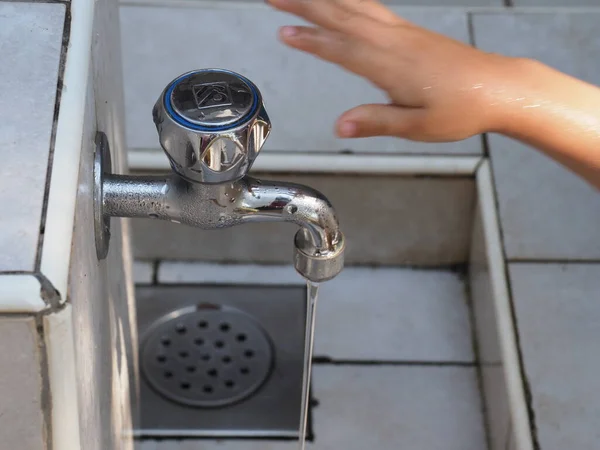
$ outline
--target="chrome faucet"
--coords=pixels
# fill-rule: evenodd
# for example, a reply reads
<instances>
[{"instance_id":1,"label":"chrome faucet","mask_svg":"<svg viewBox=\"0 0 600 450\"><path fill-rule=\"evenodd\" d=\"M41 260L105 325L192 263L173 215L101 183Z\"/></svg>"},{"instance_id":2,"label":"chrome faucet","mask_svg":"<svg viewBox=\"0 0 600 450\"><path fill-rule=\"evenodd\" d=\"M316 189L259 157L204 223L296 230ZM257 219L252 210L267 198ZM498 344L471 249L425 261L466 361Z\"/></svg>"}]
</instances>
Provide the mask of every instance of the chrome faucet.
<instances>
[{"instance_id":1,"label":"chrome faucet","mask_svg":"<svg viewBox=\"0 0 600 450\"><path fill-rule=\"evenodd\" d=\"M316 190L298 184L261 181L247 175L262 146L270 133L271 125L257 87L243 76L226 70L208 69L186 73L172 81L161 94L153 109L153 119L158 132L160 143L168 158L174 173L168 176L115 175L110 173L110 154L106 137L100 132L96 140L95 171L96 243L99 260L107 256L111 217L142 217L166 220L205 229L224 228L251 222L283 221L296 223L300 228L294 239L294 264L297 271L308 280L315 282L326 281L336 276L343 269L345 242L333 208L328 199Z\"/></svg>"}]
</instances>

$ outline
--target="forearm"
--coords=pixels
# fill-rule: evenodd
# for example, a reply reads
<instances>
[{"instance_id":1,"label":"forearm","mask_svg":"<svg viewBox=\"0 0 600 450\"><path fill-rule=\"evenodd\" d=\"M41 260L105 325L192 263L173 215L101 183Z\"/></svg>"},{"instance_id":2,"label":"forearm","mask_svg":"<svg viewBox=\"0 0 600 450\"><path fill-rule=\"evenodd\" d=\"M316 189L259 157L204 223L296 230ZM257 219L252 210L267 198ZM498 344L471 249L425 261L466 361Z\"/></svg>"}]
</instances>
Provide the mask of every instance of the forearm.
<instances>
[{"instance_id":1,"label":"forearm","mask_svg":"<svg viewBox=\"0 0 600 450\"><path fill-rule=\"evenodd\" d=\"M542 64L531 60L517 60L515 70L515 79L510 86L499 90L490 100L494 107L500 111L497 129L493 130L522 141L537 148L578 174L600 190L600 88L571 77Z\"/></svg>"}]
</instances>

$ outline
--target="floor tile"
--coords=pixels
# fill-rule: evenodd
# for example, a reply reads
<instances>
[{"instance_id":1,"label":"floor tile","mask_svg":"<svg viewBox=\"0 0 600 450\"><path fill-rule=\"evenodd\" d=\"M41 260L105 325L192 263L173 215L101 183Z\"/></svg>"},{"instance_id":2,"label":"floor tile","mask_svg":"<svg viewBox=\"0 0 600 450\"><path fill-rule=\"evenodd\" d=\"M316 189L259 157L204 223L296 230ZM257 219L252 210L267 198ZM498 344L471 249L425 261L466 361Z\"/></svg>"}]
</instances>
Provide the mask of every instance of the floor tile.
<instances>
[{"instance_id":1,"label":"floor tile","mask_svg":"<svg viewBox=\"0 0 600 450\"><path fill-rule=\"evenodd\" d=\"M135 261L133 265L133 279L136 284L148 284L152 283L154 275L154 263L150 262L142 261Z\"/></svg>"},{"instance_id":2,"label":"floor tile","mask_svg":"<svg viewBox=\"0 0 600 450\"><path fill-rule=\"evenodd\" d=\"M595 190L566 169L536 151L508 138L492 135L489 141L506 252L508 259L600 259L600 228L596 225L600 220L600 197ZM596 26L600 20L600 14L565 14L475 14L473 21L475 40L479 47L486 50L516 56L533 57L570 74L600 85L600 29Z\"/></svg>"},{"instance_id":3,"label":"floor tile","mask_svg":"<svg viewBox=\"0 0 600 450\"><path fill-rule=\"evenodd\" d=\"M600 441L600 397L594 393L600 392L600 358L598 348L600 337L600 264L520 264L514 263L509 265L514 305L525 369L531 392L537 431L540 447L545 450L584 449L595 449Z\"/></svg>"},{"instance_id":4,"label":"floor tile","mask_svg":"<svg viewBox=\"0 0 600 450\"><path fill-rule=\"evenodd\" d=\"M315 356L332 358L338 360L433 361L449 361L470 362L474 360L468 309L464 282L460 275L447 271L347 267L338 277L320 286L315 343ZM303 284L302 278L289 266L218 265L169 262L162 262L159 271L159 283Z\"/></svg>"},{"instance_id":5,"label":"floor tile","mask_svg":"<svg viewBox=\"0 0 600 450\"><path fill-rule=\"evenodd\" d=\"M405 269L373 269L348 267L336 278L320 286L315 345L315 355L345 360L442 361L473 361L473 349L471 339L471 331L464 283L458 274L440 271L424 271Z\"/></svg>"},{"instance_id":6,"label":"floor tile","mask_svg":"<svg viewBox=\"0 0 600 450\"><path fill-rule=\"evenodd\" d=\"M302 285L306 282L296 271L292 265L273 265L219 264L196 262L163 261L158 266L158 283L164 284L241 284L284 285Z\"/></svg>"},{"instance_id":7,"label":"floor tile","mask_svg":"<svg viewBox=\"0 0 600 450\"><path fill-rule=\"evenodd\" d=\"M2 57L0 73L0 146L2 153L0 200L3 218L0 239L0 271L33 271L36 258L49 160L59 66L62 45L65 5L57 4L14 2L0 2L0 53Z\"/></svg>"},{"instance_id":8,"label":"floor tile","mask_svg":"<svg viewBox=\"0 0 600 450\"><path fill-rule=\"evenodd\" d=\"M486 447L475 369L470 368L432 367L381 367L321 366L314 366L313 391L320 404L314 409L315 449L324 450L343 448L349 450L375 449L482 450Z\"/></svg>"},{"instance_id":9,"label":"floor tile","mask_svg":"<svg viewBox=\"0 0 600 450\"><path fill-rule=\"evenodd\" d=\"M300 151L329 151L350 150L372 152L430 153L457 154L481 154L480 137L453 144L419 144L392 138L341 140L335 138L333 131L334 122L342 112L361 103L387 102L385 96L367 82L335 66L283 46L277 39L277 27L286 24L299 24L299 20L261 5L239 5L220 8L172 8L141 6L123 6L121 12L126 109L128 147L145 149L158 148L156 131L151 119L152 106L167 83L182 73L201 67L222 67L242 73L255 82L261 91L273 124L273 131L264 149ZM465 13L460 11L422 12L412 10L402 14L409 20L464 41L468 40L468 27ZM180 42L211 43L194 47L194 52ZM165 27L164 23L177 23L178 27Z\"/></svg>"}]
</instances>

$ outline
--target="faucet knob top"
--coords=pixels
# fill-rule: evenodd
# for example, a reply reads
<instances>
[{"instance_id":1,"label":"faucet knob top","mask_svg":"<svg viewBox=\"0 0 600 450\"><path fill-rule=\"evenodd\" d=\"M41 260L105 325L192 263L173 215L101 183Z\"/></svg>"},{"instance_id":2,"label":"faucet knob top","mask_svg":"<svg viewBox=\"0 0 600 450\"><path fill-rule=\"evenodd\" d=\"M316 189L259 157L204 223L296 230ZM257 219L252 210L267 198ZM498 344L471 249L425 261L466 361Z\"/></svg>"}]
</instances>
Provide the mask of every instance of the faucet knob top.
<instances>
[{"instance_id":1,"label":"faucet knob top","mask_svg":"<svg viewBox=\"0 0 600 450\"><path fill-rule=\"evenodd\" d=\"M173 80L164 90L155 105L153 111L153 118L159 134L160 142L168 157L174 170L183 177L191 181L205 183L223 183L236 180L246 175L264 142L270 133L271 125L263 105L261 95L257 87L245 77L230 71L219 69L206 69L186 73Z\"/></svg>"}]
</instances>

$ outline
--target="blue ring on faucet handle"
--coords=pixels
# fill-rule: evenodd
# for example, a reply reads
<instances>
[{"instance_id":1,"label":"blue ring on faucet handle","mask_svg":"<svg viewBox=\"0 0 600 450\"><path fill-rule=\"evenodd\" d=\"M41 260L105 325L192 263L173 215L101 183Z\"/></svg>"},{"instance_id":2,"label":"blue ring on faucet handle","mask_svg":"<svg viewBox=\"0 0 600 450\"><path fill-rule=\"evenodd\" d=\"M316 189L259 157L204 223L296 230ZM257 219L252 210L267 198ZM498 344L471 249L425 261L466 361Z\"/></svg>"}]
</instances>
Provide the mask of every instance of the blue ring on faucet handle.
<instances>
[{"instance_id":1,"label":"blue ring on faucet handle","mask_svg":"<svg viewBox=\"0 0 600 450\"><path fill-rule=\"evenodd\" d=\"M179 124L185 127L196 131L211 132L218 132L231 130L246 122L249 118L255 115L259 106L259 95L258 90L254 84L245 77L232 71L220 69L205 69L198 70L184 74L173 80L168 87L164 96L164 106L169 115ZM225 125L217 125L213 126L201 125L189 121L176 111L172 104L172 94L175 88L182 82L195 75L203 72L224 73L238 78L249 87L252 95L252 103L249 111L236 121Z\"/></svg>"}]
</instances>

